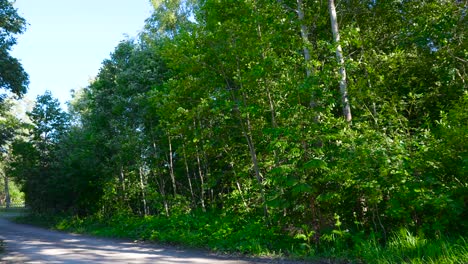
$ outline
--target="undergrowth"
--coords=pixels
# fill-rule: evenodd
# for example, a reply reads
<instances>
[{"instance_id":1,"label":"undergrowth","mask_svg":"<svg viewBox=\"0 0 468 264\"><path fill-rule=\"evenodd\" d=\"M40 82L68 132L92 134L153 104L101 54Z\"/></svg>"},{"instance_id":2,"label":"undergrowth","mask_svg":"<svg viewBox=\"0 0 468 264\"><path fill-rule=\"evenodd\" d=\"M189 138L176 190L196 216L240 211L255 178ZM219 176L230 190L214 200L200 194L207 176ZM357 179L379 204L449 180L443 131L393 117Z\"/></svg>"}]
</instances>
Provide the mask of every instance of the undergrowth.
<instances>
[{"instance_id":1,"label":"undergrowth","mask_svg":"<svg viewBox=\"0 0 468 264\"><path fill-rule=\"evenodd\" d=\"M218 252L235 253L258 256L285 257L304 259L308 260L325 259L330 263L376 263L380 264L401 263L432 263L461 264L468 263L468 241L463 237L454 238L450 237L427 238L422 234L414 235L405 228L392 234L384 245L376 234L365 235L345 233L338 229L322 235L318 244L304 234L292 236L279 228L266 225L261 217L241 217L234 215L201 212L187 214L173 215L169 218L164 216L152 216L140 217L122 214L113 216L109 218L97 215L83 218L72 216L30 215L16 220L23 223L29 223L64 231L70 231L104 237L122 238L213 250Z\"/></svg>"}]
</instances>

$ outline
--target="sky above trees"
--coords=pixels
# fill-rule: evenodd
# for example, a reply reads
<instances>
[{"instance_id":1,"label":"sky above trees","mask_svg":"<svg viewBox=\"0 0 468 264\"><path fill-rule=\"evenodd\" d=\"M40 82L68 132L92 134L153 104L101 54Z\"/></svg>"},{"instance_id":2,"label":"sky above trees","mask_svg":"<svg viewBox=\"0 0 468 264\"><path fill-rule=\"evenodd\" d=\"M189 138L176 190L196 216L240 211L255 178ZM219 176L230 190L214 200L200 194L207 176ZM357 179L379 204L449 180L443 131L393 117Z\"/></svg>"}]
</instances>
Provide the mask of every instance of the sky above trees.
<instances>
[{"instance_id":1,"label":"sky above trees","mask_svg":"<svg viewBox=\"0 0 468 264\"><path fill-rule=\"evenodd\" d=\"M19 59L30 78L30 83L27 97L34 100L37 95L43 94L45 90L49 90L63 103L70 99L70 90L84 87L89 84L89 80L97 74L103 60L107 58L118 42L127 37L134 37L143 28L145 19L150 16L152 8L150 2L146 0L123 0L117 1L107 0L93 1L95 0L65 1L58 0L40 1L17 0L14 5L20 15L27 20L28 26L24 34L18 37L18 44L13 48L12 56Z\"/></svg>"}]
</instances>

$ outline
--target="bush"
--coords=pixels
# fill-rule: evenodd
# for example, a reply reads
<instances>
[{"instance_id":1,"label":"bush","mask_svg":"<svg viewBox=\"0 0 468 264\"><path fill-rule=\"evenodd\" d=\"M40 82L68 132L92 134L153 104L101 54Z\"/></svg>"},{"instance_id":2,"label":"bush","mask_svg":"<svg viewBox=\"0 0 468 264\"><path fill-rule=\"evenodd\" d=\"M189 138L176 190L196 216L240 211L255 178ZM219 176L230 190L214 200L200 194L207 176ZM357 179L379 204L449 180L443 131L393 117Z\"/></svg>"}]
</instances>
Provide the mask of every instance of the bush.
<instances>
[{"instance_id":1,"label":"bush","mask_svg":"<svg viewBox=\"0 0 468 264\"><path fill-rule=\"evenodd\" d=\"M266 224L262 218L254 215L247 214L241 215L225 214L214 211L206 212L196 211L190 213L174 215L169 218L165 216L151 216L141 217L125 214L118 214L108 218L97 215L82 218L74 216L51 217L50 215L36 215L24 217L20 221L52 227L61 230L84 233L106 237L124 238L207 249L230 253L240 253L249 255L287 256L296 258L315 259L327 259L336 263L354 261L368 263L468 263L468 243L464 237L453 238L441 236L437 238L427 237L421 232L416 235L409 230L404 228L390 234L385 245L381 242L381 234L372 232L368 235L362 232L353 232L343 228L340 217L336 214L334 227L323 233L318 243L314 239L314 232L305 226L295 234L288 233L276 226Z\"/></svg>"},{"instance_id":2,"label":"bush","mask_svg":"<svg viewBox=\"0 0 468 264\"><path fill-rule=\"evenodd\" d=\"M415 235L406 229L401 229L399 232L393 233L386 246L382 246L374 239L363 241L355 247L354 255L368 263L445 263L468 263L468 243L462 236L456 239L446 238L431 239L425 238L423 234Z\"/></svg>"}]
</instances>

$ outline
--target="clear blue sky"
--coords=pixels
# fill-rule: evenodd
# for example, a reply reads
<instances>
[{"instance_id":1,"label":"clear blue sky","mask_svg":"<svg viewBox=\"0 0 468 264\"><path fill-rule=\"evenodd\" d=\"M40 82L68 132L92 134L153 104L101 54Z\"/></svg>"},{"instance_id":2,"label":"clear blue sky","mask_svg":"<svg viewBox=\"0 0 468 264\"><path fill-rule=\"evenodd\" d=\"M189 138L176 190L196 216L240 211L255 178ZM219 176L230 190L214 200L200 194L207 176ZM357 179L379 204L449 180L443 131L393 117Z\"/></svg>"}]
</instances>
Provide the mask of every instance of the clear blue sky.
<instances>
[{"instance_id":1,"label":"clear blue sky","mask_svg":"<svg viewBox=\"0 0 468 264\"><path fill-rule=\"evenodd\" d=\"M25 70L30 75L30 83L27 97L34 100L38 94L42 94L47 90L52 91L53 95L63 103L70 100L70 90L84 87L88 85L90 79L96 76L103 60L107 58L119 42L128 36L135 37L144 26L144 20L150 16L152 8L149 0L16 0L15 7L20 15L26 19L29 25L26 31L23 35L18 36L18 44L13 47L12 55L20 60Z\"/></svg>"}]
</instances>

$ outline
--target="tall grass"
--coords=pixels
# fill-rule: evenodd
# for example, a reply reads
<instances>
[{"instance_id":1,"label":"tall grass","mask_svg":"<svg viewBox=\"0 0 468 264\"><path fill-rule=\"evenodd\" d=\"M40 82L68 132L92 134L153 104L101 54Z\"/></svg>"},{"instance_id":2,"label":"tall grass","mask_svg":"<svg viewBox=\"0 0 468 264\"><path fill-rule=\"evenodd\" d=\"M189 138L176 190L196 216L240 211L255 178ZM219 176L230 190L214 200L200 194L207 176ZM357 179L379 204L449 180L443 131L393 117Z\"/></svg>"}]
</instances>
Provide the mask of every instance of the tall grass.
<instances>
[{"instance_id":1,"label":"tall grass","mask_svg":"<svg viewBox=\"0 0 468 264\"><path fill-rule=\"evenodd\" d=\"M0 206L0 217L11 218L27 215L29 211L27 208L23 207L19 207L1 208Z\"/></svg>"},{"instance_id":2,"label":"tall grass","mask_svg":"<svg viewBox=\"0 0 468 264\"><path fill-rule=\"evenodd\" d=\"M355 246L354 253L355 257L369 263L385 264L398 263L413 263L411 264L428 263L440 264L444 263L449 264L464 264L468 263L468 244L465 238L461 237L455 239L451 238L446 238L428 239L421 235L414 235L406 229L401 229L400 231L393 234L390 238L386 246L382 246L373 238L361 242Z\"/></svg>"}]
</instances>

